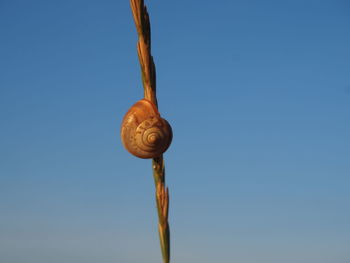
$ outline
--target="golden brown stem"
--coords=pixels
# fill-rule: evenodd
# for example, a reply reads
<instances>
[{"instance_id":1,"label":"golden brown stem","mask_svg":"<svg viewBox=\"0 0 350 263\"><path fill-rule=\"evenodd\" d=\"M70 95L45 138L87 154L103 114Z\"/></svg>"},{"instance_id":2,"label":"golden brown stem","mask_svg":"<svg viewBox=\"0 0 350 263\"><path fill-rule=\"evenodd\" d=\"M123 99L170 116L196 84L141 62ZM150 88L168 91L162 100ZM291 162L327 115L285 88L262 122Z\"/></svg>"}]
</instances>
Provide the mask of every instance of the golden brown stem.
<instances>
[{"instance_id":1,"label":"golden brown stem","mask_svg":"<svg viewBox=\"0 0 350 263\"><path fill-rule=\"evenodd\" d=\"M158 107L156 95L156 70L153 58L151 54L151 32L149 16L143 0L130 0L131 7L139 39L138 38L137 49L142 75L142 81L144 89L144 97L154 103ZM168 189L165 185L165 169L163 155L153 159L152 164L156 193L156 199L159 222L158 227L163 260L164 263L169 263L170 259L170 234L168 220L169 194Z\"/></svg>"},{"instance_id":2,"label":"golden brown stem","mask_svg":"<svg viewBox=\"0 0 350 263\"><path fill-rule=\"evenodd\" d=\"M145 5L143 0L130 0L133 15L139 38L138 40L137 47L138 55L141 68L143 84L144 88L144 97L152 102L157 106L156 91L156 71L155 66L151 52L151 34L149 16Z\"/></svg>"}]
</instances>

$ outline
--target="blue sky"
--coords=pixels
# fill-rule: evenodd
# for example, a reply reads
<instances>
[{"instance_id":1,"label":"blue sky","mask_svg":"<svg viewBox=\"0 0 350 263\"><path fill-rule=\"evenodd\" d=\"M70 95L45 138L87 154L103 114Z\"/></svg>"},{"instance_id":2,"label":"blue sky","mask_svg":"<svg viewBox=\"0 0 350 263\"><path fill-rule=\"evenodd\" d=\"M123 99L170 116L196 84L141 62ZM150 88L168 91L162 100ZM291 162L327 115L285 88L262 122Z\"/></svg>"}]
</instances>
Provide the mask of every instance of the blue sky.
<instances>
[{"instance_id":1,"label":"blue sky","mask_svg":"<svg viewBox=\"0 0 350 263\"><path fill-rule=\"evenodd\" d=\"M165 155L168 185L170 190L170 218L173 262L208 263L216 262L259 263L348 263L350 259L350 194L349 190L350 178L350 3L344 0L244 1L179 1L146 1L151 16L153 51L157 69L158 97L161 114L172 124L174 135L173 143ZM66 1L0 1L0 238L0 261L6 263L116 262L121 263L160 262L151 162L133 157L123 149L119 137L120 123L127 109L143 95L136 51L137 37L128 1Z\"/></svg>"}]
</instances>

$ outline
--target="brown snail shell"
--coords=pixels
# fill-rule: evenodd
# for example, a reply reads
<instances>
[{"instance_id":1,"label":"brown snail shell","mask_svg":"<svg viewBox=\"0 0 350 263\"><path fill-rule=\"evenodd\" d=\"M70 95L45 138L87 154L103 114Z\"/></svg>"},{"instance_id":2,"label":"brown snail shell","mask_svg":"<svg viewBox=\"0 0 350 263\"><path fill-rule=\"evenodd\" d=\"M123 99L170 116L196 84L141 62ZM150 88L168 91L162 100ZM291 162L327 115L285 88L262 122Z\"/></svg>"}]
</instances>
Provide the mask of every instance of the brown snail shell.
<instances>
[{"instance_id":1,"label":"brown snail shell","mask_svg":"<svg viewBox=\"0 0 350 263\"><path fill-rule=\"evenodd\" d=\"M123 119L121 127L121 139L125 148L132 154L140 158L144 158L145 159L158 157L167 150L171 143L172 139L172 130L170 125L165 119L161 118L156 106L151 101L144 99L142 99L135 103L127 112Z\"/></svg>"}]
</instances>

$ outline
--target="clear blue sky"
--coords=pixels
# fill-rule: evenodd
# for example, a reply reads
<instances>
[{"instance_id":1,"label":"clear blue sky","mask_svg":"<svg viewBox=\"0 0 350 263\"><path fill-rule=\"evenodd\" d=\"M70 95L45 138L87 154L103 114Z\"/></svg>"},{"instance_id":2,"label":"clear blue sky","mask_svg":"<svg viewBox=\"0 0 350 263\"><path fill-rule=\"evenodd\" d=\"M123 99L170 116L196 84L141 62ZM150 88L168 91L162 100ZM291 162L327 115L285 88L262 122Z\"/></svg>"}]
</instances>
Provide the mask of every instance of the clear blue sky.
<instances>
[{"instance_id":1,"label":"clear blue sky","mask_svg":"<svg viewBox=\"0 0 350 263\"><path fill-rule=\"evenodd\" d=\"M170 216L173 262L182 263L232 262L237 263L346 263L350 262L350 35L350 2L345 0L242 1L153 0L148 2L153 34L153 49L158 75L158 99L162 114L172 124L174 132L173 144L165 155L168 185L170 189ZM150 161L133 158L122 147L119 137L120 122L127 108L143 96L136 50L137 37L128 0L103 1L79 0L46 1L42 0L0 2L0 263L94 263L98 262L139 263L161 262L157 230L157 221Z\"/></svg>"}]
</instances>

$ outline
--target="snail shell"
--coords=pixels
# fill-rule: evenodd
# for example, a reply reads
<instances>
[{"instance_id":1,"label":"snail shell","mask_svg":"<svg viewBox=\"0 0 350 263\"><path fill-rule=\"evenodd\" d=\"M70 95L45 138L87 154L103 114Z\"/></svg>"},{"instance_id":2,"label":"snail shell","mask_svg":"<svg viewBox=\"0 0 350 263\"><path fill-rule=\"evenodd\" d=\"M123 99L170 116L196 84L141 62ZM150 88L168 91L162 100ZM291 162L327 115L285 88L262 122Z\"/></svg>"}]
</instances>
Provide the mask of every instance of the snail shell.
<instances>
[{"instance_id":1,"label":"snail shell","mask_svg":"<svg viewBox=\"0 0 350 263\"><path fill-rule=\"evenodd\" d=\"M144 158L145 159L158 157L168 149L172 140L172 130L170 125L165 119L161 118L156 106L151 101L144 99L142 99L135 103L127 112L123 119L121 127L121 139L125 148L132 154L140 158Z\"/></svg>"}]
</instances>

